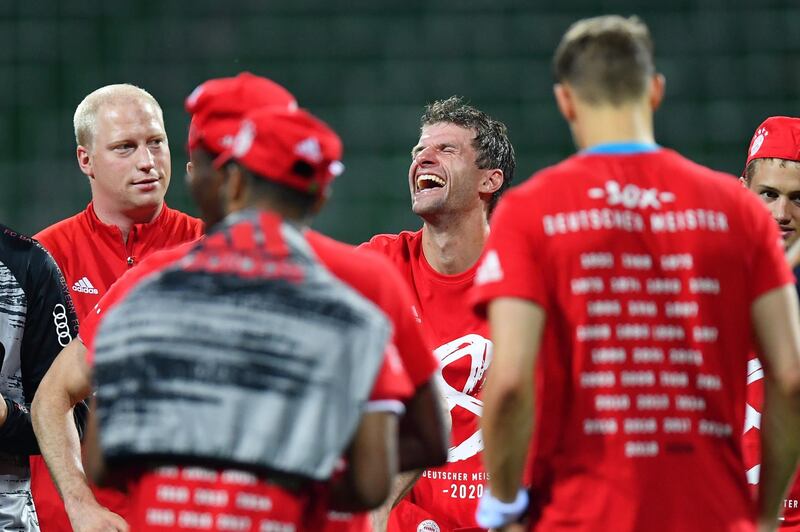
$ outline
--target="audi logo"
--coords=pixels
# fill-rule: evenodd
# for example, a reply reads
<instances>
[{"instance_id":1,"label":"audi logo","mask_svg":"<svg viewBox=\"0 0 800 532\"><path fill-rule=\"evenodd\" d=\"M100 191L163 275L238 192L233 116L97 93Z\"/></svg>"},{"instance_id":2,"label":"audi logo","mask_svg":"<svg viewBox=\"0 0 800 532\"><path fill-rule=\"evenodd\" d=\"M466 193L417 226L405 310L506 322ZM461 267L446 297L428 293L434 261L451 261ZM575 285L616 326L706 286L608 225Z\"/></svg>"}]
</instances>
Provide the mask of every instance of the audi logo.
<instances>
[{"instance_id":1,"label":"audi logo","mask_svg":"<svg viewBox=\"0 0 800 532\"><path fill-rule=\"evenodd\" d=\"M54 322L59 344L63 347L66 347L72 340L71 334L69 328L67 315L65 306L59 303L54 306L53 314Z\"/></svg>"}]
</instances>

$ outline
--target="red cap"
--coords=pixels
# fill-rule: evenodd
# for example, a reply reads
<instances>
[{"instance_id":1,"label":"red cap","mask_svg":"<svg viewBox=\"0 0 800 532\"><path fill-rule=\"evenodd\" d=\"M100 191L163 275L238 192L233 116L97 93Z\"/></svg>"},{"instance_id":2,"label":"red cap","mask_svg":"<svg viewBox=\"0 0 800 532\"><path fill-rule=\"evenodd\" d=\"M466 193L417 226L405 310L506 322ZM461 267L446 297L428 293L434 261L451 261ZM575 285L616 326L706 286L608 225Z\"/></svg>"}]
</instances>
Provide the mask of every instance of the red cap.
<instances>
[{"instance_id":1,"label":"red cap","mask_svg":"<svg viewBox=\"0 0 800 532\"><path fill-rule=\"evenodd\" d=\"M185 110L192 115L189 132L188 145L190 150L196 148L201 141L205 147L217 154L222 153L231 143L245 113L253 109L264 107L274 107L284 109L297 109L297 102L293 95L282 86L266 78L243 72L235 77L211 79L198 86L185 100Z\"/></svg>"},{"instance_id":2,"label":"red cap","mask_svg":"<svg viewBox=\"0 0 800 532\"><path fill-rule=\"evenodd\" d=\"M745 168L753 160L761 158L775 158L796 161L800 161L800 118L781 116L768 117L758 128L751 141Z\"/></svg>"},{"instance_id":3,"label":"red cap","mask_svg":"<svg viewBox=\"0 0 800 532\"><path fill-rule=\"evenodd\" d=\"M337 175L341 174L344 167L340 161L342 154L342 143L338 135L326 124L304 110L279 110L273 107L254 110L245 116L230 148L215 160L214 165L218 168L233 158L252 172L270 181L288 186L304 193L315 195L323 193Z\"/></svg>"}]
</instances>

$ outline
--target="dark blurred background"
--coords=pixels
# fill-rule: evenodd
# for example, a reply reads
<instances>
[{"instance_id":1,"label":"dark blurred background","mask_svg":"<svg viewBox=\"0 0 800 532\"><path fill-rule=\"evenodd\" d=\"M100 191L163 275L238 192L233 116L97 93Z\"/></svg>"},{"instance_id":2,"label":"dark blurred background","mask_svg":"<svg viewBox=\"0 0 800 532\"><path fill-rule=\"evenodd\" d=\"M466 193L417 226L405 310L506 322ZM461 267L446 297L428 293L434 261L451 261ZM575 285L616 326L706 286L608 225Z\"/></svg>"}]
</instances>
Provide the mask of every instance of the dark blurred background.
<instances>
[{"instance_id":1,"label":"dark blurred background","mask_svg":"<svg viewBox=\"0 0 800 532\"><path fill-rule=\"evenodd\" d=\"M331 204L315 225L335 237L358 243L376 233L419 227L419 221L410 213L406 179L410 149L418 138L418 119L425 103L458 93L508 125L518 158L518 181L573 152L569 131L558 115L551 94L550 56L568 24L579 18L608 13L637 14L649 24L656 43L657 66L667 76L667 97L655 120L658 141L714 168L740 173L751 134L764 117L774 114L800 115L800 0L702 0L640 1L564 0L553 2L502 0L421 1L417 0L162 0L156 1L0 0L0 221L30 234L85 207L90 190L74 159L73 110L86 94L107 83L131 82L148 90L161 102L172 147L173 179L167 203L194 214L183 185L187 123L182 100L201 81L247 70L273 78L291 90L302 104L327 121L344 137L346 172L336 184Z\"/></svg>"}]
</instances>

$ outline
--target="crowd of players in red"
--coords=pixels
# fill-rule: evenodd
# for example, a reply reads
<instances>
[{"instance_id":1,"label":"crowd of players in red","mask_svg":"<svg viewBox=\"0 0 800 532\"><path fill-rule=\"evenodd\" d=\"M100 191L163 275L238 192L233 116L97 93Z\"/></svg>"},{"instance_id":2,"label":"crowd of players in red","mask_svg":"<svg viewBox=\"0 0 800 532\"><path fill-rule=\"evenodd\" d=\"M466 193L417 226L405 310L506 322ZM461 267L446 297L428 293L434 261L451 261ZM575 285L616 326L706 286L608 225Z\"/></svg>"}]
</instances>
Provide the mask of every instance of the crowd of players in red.
<instances>
[{"instance_id":1,"label":"crowd of players in red","mask_svg":"<svg viewBox=\"0 0 800 532\"><path fill-rule=\"evenodd\" d=\"M78 161L93 193L86 210L35 235L64 274L57 309L29 301L29 318L55 323L48 349L32 347L5 354L3 386L31 381L21 402L5 397L5 436L35 438L38 449L4 461L6 479L0 485L0 522L11 530L142 531L159 530L460 532L486 530L744 531L800 528L799 487L788 491L800 454L800 316L792 271L800 219L800 118L770 117L753 134L741 179L702 167L655 143L652 116L664 96L664 79L655 69L649 31L639 19L610 16L578 21L566 32L554 55L555 98L579 152L504 194L513 179L516 159L504 125L455 96L427 106L407 176L413 211L424 221L421 230L378 236L354 248L308 228L342 170L342 143L332 128L301 108L286 88L251 73L204 82L185 101L191 118L187 183L203 221L167 207L163 199L170 181L170 151L159 104L146 91L130 85L108 85L88 95L74 113ZM22 238L26 250L40 245Z\"/></svg>"}]
</instances>

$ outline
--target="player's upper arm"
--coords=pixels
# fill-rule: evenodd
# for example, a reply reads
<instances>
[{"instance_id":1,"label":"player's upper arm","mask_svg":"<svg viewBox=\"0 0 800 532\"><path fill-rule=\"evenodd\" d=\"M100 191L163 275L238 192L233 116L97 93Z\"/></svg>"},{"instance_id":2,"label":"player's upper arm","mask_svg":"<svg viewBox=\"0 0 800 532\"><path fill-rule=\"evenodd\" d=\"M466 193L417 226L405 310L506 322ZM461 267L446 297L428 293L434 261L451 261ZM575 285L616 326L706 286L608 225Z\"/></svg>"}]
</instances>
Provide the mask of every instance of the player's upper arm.
<instances>
[{"instance_id":1,"label":"player's upper arm","mask_svg":"<svg viewBox=\"0 0 800 532\"><path fill-rule=\"evenodd\" d=\"M87 350L80 339L75 339L66 346L59 354L42 380L40 387L40 394L47 395L51 393L60 394L65 394L69 397L72 404L79 402L90 395L92 388L91 380L92 370L86 359ZM36 410L38 395L34 402L34 410Z\"/></svg>"},{"instance_id":2,"label":"player's upper arm","mask_svg":"<svg viewBox=\"0 0 800 532\"><path fill-rule=\"evenodd\" d=\"M488 313L492 338L495 346L491 372L495 384L506 381L511 382L531 380L534 364L540 345L546 317L545 310L539 305L528 300L514 297L500 297L489 302Z\"/></svg>"}]
</instances>

